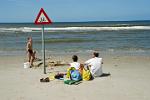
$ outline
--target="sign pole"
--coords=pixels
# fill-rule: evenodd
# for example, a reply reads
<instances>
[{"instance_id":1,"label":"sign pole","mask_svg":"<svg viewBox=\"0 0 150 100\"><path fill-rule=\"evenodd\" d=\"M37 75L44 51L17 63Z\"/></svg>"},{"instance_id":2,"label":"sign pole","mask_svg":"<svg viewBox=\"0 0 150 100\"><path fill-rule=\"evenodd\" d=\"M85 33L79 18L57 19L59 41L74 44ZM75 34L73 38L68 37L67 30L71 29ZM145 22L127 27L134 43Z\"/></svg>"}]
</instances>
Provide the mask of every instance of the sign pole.
<instances>
[{"instance_id":1,"label":"sign pole","mask_svg":"<svg viewBox=\"0 0 150 100\"><path fill-rule=\"evenodd\" d=\"M42 51L43 55L42 53L43 59L43 64L44 70L44 74L46 74L46 70L45 61L45 45L44 32L44 25L42 25Z\"/></svg>"},{"instance_id":2,"label":"sign pole","mask_svg":"<svg viewBox=\"0 0 150 100\"><path fill-rule=\"evenodd\" d=\"M52 22L46 13L43 8L41 8L39 13L38 14L34 23L37 25L42 25L42 52L43 64L44 70L44 74L46 74L46 70L45 59L45 42L44 37L45 39L44 34L44 25L48 24L52 24Z\"/></svg>"}]
</instances>

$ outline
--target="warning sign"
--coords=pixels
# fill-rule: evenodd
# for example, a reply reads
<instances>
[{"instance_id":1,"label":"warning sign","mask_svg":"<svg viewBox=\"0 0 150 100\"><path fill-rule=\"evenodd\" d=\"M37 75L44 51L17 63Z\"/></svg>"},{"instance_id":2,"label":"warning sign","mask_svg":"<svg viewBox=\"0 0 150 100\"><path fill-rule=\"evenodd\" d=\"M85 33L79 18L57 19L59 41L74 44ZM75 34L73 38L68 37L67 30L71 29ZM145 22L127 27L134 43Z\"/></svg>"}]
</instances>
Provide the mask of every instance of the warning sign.
<instances>
[{"instance_id":1,"label":"warning sign","mask_svg":"<svg viewBox=\"0 0 150 100\"><path fill-rule=\"evenodd\" d=\"M46 13L42 7L35 21L35 24L42 24L40 25L47 24L51 24L52 22Z\"/></svg>"}]
</instances>

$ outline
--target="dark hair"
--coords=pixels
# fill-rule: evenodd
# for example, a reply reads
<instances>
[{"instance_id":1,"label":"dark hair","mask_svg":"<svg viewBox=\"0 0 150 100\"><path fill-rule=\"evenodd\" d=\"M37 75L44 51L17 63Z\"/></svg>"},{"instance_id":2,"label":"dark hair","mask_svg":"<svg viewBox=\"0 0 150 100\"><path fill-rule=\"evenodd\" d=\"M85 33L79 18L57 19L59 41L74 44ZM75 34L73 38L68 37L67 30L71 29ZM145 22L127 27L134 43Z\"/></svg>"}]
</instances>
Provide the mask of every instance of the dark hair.
<instances>
[{"instance_id":1,"label":"dark hair","mask_svg":"<svg viewBox=\"0 0 150 100\"><path fill-rule=\"evenodd\" d=\"M31 38L29 37L26 39L29 40Z\"/></svg>"},{"instance_id":2,"label":"dark hair","mask_svg":"<svg viewBox=\"0 0 150 100\"><path fill-rule=\"evenodd\" d=\"M96 58L97 56L98 58L99 54L98 52L94 52L93 54Z\"/></svg>"},{"instance_id":3,"label":"dark hair","mask_svg":"<svg viewBox=\"0 0 150 100\"><path fill-rule=\"evenodd\" d=\"M28 40L32 38L33 37L29 37L27 38Z\"/></svg>"},{"instance_id":4,"label":"dark hair","mask_svg":"<svg viewBox=\"0 0 150 100\"><path fill-rule=\"evenodd\" d=\"M72 58L73 61L76 62L78 61L78 59L77 55L73 55Z\"/></svg>"}]
</instances>

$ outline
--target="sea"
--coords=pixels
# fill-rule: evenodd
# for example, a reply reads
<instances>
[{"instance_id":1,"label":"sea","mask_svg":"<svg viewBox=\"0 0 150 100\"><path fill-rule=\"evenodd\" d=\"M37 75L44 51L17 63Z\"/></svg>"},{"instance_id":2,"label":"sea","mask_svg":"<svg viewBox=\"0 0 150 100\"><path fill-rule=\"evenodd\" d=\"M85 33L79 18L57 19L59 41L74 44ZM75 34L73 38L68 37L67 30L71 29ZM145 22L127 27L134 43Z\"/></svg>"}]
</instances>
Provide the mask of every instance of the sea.
<instances>
[{"instance_id":1,"label":"sea","mask_svg":"<svg viewBox=\"0 0 150 100\"><path fill-rule=\"evenodd\" d=\"M59 54L68 54L85 53L83 54L89 53L95 51L97 51L105 55L137 55L150 56L150 21L145 20L147 21L108 21L74 22L55 22L50 25L45 25L44 28L45 47L46 55ZM40 25L36 25L33 23L0 23L0 56L4 56L24 55L26 54L25 47L26 49L27 38L31 36L33 40L33 49L36 50L39 55L43 54L42 53L42 26Z\"/></svg>"}]
</instances>

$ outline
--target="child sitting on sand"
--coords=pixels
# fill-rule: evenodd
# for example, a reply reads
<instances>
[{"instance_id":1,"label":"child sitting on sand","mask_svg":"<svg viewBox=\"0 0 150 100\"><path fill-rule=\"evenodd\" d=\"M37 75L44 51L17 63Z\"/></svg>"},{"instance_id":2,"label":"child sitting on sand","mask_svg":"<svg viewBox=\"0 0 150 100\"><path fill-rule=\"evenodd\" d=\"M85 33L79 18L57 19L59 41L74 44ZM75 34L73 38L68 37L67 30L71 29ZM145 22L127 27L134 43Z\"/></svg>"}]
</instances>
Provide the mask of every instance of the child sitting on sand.
<instances>
[{"instance_id":1,"label":"child sitting on sand","mask_svg":"<svg viewBox=\"0 0 150 100\"><path fill-rule=\"evenodd\" d=\"M83 67L84 67L82 63L81 65L78 61L78 56L77 55L73 55L72 58L73 62L69 64L71 68L72 67L74 67L77 71L78 69L81 75L82 73Z\"/></svg>"},{"instance_id":2,"label":"child sitting on sand","mask_svg":"<svg viewBox=\"0 0 150 100\"><path fill-rule=\"evenodd\" d=\"M80 66L80 63L76 62L78 61L78 57L75 55L73 55L72 58L73 62L71 64L70 62L70 67L73 67L77 70L79 70Z\"/></svg>"}]
</instances>

